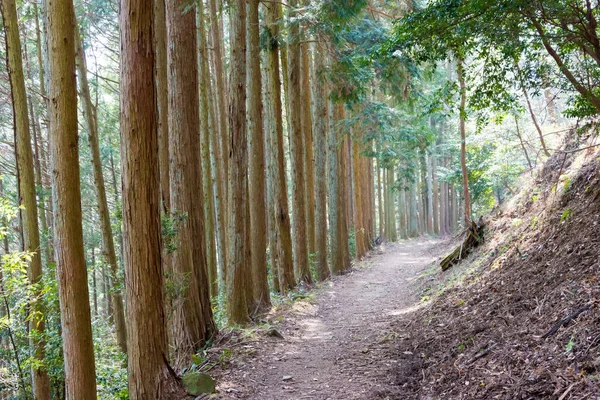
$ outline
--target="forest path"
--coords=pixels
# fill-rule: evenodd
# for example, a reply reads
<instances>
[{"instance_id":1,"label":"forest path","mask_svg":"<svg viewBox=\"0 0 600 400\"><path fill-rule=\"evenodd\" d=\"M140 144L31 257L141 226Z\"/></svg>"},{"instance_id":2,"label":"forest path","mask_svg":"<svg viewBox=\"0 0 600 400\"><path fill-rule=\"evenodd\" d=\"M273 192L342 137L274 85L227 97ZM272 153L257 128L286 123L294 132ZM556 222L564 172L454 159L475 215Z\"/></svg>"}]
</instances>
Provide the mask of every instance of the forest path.
<instances>
[{"instance_id":1,"label":"forest path","mask_svg":"<svg viewBox=\"0 0 600 400\"><path fill-rule=\"evenodd\" d=\"M283 335L283 339L269 338L270 347L257 346L252 356L233 365L227 377L220 377L218 389L224 398L236 398L270 400L307 399L313 400L360 399L386 398L385 392L394 379L393 371L395 360L388 358L396 335L391 325L403 314L418 308L420 303L416 291L415 279L434 261L441 251L441 241L423 238L414 240L385 244L376 249L349 274L335 278L317 289L312 301L297 301L291 313L283 316L284 320L277 328Z\"/></svg>"}]
</instances>

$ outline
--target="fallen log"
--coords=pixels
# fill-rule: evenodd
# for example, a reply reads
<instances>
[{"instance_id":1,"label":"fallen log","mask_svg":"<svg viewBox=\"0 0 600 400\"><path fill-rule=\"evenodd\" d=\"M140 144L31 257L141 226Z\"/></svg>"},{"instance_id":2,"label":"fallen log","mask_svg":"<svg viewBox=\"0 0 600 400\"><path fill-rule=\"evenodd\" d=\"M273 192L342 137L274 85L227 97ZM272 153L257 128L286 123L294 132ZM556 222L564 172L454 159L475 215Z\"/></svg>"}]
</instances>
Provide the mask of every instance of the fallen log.
<instances>
[{"instance_id":1,"label":"fallen log","mask_svg":"<svg viewBox=\"0 0 600 400\"><path fill-rule=\"evenodd\" d=\"M483 235L484 223L481 217L476 224L473 220L465 232L465 238L457 248L456 248L440 262L441 270L445 271L467 256L473 248L477 247L483 240Z\"/></svg>"}]
</instances>

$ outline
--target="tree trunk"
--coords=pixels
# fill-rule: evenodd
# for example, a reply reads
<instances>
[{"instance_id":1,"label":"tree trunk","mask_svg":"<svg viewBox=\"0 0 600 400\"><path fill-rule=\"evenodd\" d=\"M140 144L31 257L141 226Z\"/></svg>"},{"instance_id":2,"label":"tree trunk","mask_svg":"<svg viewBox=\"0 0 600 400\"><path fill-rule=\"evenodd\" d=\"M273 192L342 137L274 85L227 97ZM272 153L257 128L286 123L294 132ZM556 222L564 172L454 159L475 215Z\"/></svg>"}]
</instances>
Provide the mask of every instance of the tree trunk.
<instances>
[{"instance_id":1,"label":"tree trunk","mask_svg":"<svg viewBox=\"0 0 600 400\"><path fill-rule=\"evenodd\" d=\"M463 185L464 207L465 211L464 215L465 223L465 227L470 226L471 218L471 201L468 183L468 172L466 164L466 133L465 128L466 108L465 110L466 102L466 86L464 76L464 64L463 60L459 58L457 61L457 73L459 82L460 94L460 106L459 110L460 118L459 124L460 128L461 144L460 154L462 175L463 179Z\"/></svg>"},{"instance_id":2,"label":"tree trunk","mask_svg":"<svg viewBox=\"0 0 600 400\"><path fill-rule=\"evenodd\" d=\"M167 34L168 54L167 53L169 109L177 112L169 112L169 136L171 217L178 221L176 240L177 247L172 258L175 284L180 290L179 296L174 299L174 337L176 365L180 366L188 364L191 357L216 331L209 296L209 284L207 274L205 233L202 207L198 207L198 199L203 199L200 147L199 112L196 17L195 8L189 9L189 4L184 0L167 0L166 5Z\"/></svg>"},{"instance_id":3,"label":"tree trunk","mask_svg":"<svg viewBox=\"0 0 600 400\"><path fill-rule=\"evenodd\" d=\"M169 168L169 159L168 100L167 44L167 36L165 0L153 0L154 11L153 28L155 52L155 82L157 98L157 124L159 143L159 162L160 184L160 198L162 201L162 210L167 217L170 213L170 191ZM165 263L169 265L169 257L165 254L163 257Z\"/></svg>"},{"instance_id":4,"label":"tree trunk","mask_svg":"<svg viewBox=\"0 0 600 400\"><path fill-rule=\"evenodd\" d=\"M398 199L399 216L400 238L403 239L408 239L408 232L406 208L406 198L405 183L403 178L402 187L400 191L399 190Z\"/></svg>"},{"instance_id":5,"label":"tree trunk","mask_svg":"<svg viewBox=\"0 0 600 400\"><path fill-rule=\"evenodd\" d=\"M328 267L327 240L328 231L327 224L327 139L329 128L329 105L326 87L326 83L322 75L326 69L325 60L325 51L323 43L318 43L316 49L316 54L314 58L314 65L315 79L313 80L314 90L315 112L314 126L315 178L315 239L316 263L317 277L321 281L329 277L330 272Z\"/></svg>"},{"instance_id":6,"label":"tree trunk","mask_svg":"<svg viewBox=\"0 0 600 400\"><path fill-rule=\"evenodd\" d=\"M378 216L379 232L379 236L381 240L385 240L385 234L384 213L384 202L382 194L382 186L384 183L381 178L381 174L382 168L381 170L379 158L376 159L377 179L377 185L378 207Z\"/></svg>"},{"instance_id":7,"label":"tree trunk","mask_svg":"<svg viewBox=\"0 0 600 400\"><path fill-rule=\"evenodd\" d=\"M526 159L529 166L530 170L533 170L533 166L526 148L523 141L518 122L517 116L515 114L514 118L516 127L517 138L518 137L521 147L524 153Z\"/></svg>"},{"instance_id":8,"label":"tree trunk","mask_svg":"<svg viewBox=\"0 0 600 400\"><path fill-rule=\"evenodd\" d=\"M439 212L440 208L439 193L439 182L437 174L437 165L438 159L434 149L431 159L432 165L432 175L433 195L433 199L432 201L433 205L432 209L433 223L434 234L439 235L440 233L440 216Z\"/></svg>"},{"instance_id":9,"label":"tree trunk","mask_svg":"<svg viewBox=\"0 0 600 400\"><path fill-rule=\"evenodd\" d=\"M341 103L334 103L332 127L327 130L327 162L328 166L327 177L328 181L327 190L329 194L328 199L329 229L330 243L330 271L332 275L339 275L343 270L344 265L342 245L340 239L341 221L342 215L340 211L339 180L338 143L338 134L337 122L340 118L341 110L345 106Z\"/></svg>"},{"instance_id":10,"label":"tree trunk","mask_svg":"<svg viewBox=\"0 0 600 400\"><path fill-rule=\"evenodd\" d=\"M87 273L84 252L80 187L80 174L78 150L77 100L75 66L75 35L74 26L75 16L72 0L48 0L48 43L50 72L49 101L51 158L53 162L52 182L54 203L54 234L56 246L57 274L61 315L66 388L67 396L74 399L96 399L95 368Z\"/></svg>"},{"instance_id":11,"label":"tree trunk","mask_svg":"<svg viewBox=\"0 0 600 400\"><path fill-rule=\"evenodd\" d=\"M246 293L246 280L247 270L250 266L246 259L247 252L246 231L247 174L248 166L247 142L246 107L246 4L244 0L236 0L231 6L231 53L229 121L230 145L228 202L229 218L228 278L227 285L227 316L229 324L246 324L249 320Z\"/></svg>"},{"instance_id":12,"label":"tree trunk","mask_svg":"<svg viewBox=\"0 0 600 400\"><path fill-rule=\"evenodd\" d=\"M302 104L301 70L300 33L299 24L295 19L297 18L295 9L298 5L298 0L290 0L290 12L288 54L288 68L290 135L290 146L292 175L293 230L294 262L296 279L300 282L312 283L308 260L308 252L306 232L305 174L304 153L305 147L304 138Z\"/></svg>"},{"instance_id":13,"label":"tree trunk","mask_svg":"<svg viewBox=\"0 0 600 400\"><path fill-rule=\"evenodd\" d=\"M304 187L306 210L306 230L308 254L311 255L315 253L316 249L316 245L315 198L315 180L313 138L313 124L311 104L312 104L311 85L311 65L310 61L311 57L310 44L307 37L304 37L305 43L300 45L301 55L301 101L302 123L304 142L304 149L305 183ZM303 4L307 5L309 1L303 1Z\"/></svg>"},{"instance_id":14,"label":"tree trunk","mask_svg":"<svg viewBox=\"0 0 600 400\"><path fill-rule=\"evenodd\" d=\"M217 130L210 122L215 120L211 118L210 99L211 85L205 22L204 9L204 2L198 2L197 16L198 24L198 54L199 76L201 147L202 170L203 174L202 183L204 198L204 218L206 230L207 274L209 285L209 294L211 298L218 296L217 269L216 221L214 188L212 179L211 142L211 136Z\"/></svg>"},{"instance_id":15,"label":"tree trunk","mask_svg":"<svg viewBox=\"0 0 600 400\"><path fill-rule=\"evenodd\" d=\"M345 109L344 104L342 104L336 123L337 137L339 142L338 149L339 154L338 157L339 164L338 175L339 188L338 186L340 228L338 232L340 247L342 255L342 268L345 272L351 265L349 245L349 206L348 185L352 183L348 179L349 162L348 145L348 140L341 124L345 118Z\"/></svg>"},{"instance_id":16,"label":"tree trunk","mask_svg":"<svg viewBox=\"0 0 600 400\"><path fill-rule=\"evenodd\" d=\"M159 165L159 141L155 114L157 94L154 84L154 65L152 17L152 10L146 3L122 0L120 10L121 70L121 133L123 205L124 259L127 306L129 399L135 400L150 400L185 399L187 394L168 362L167 341L164 306L164 278L161 260L161 232L159 192L160 188Z\"/></svg>"},{"instance_id":17,"label":"tree trunk","mask_svg":"<svg viewBox=\"0 0 600 400\"><path fill-rule=\"evenodd\" d=\"M248 67L247 87L248 99L248 130L250 159L249 170L249 181L250 224L251 230L250 238L252 278L256 307L261 310L267 310L271 306L267 275L267 259L266 255L267 239L266 212L265 207L266 195L265 157L262 94L262 81L260 63L259 0L249 0L247 5L248 15L247 25L248 39L247 59Z\"/></svg>"},{"instance_id":18,"label":"tree trunk","mask_svg":"<svg viewBox=\"0 0 600 400\"><path fill-rule=\"evenodd\" d=\"M430 235L434 234L434 229L433 222L434 218L433 205L433 184L432 173L433 175L432 156L430 152L426 157L426 163L427 173L426 178L427 200L427 213L426 211L427 219L427 231Z\"/></svg>"},{"instance_id":19,"label":"tree trunk","mask_svg":"<svg viewBox=\"0 0 600 400\"><path fill-rule=\"evenodd\" d=\"M100 152L97 121L95 111L91 99L87 78L87 69L84 50L78 27L75 24L76 56L76 61L78 74L80 99L88 133L88 139L91 155L95 189L97 197L97 204L101 230L104 256L110 268L110 283L114 315L115 327L118 345L123 352L127 353L127 342L125 321L122 296L118 288L117 280L119 268L116 255L108 205L104 178L102 170L102 162Z\"/></svg>"},{"instance_id":20,"label":"tree trunk","mask_svg":"<svg viewBox=\"0 0 600 400\"><path fill-rule=\"evenodd\" d=\"M279 27L281 19L280 4L266 4L269 33L267 57L268 61L267 70L268 81L267 100L268 113L273 116L273 122L268 125L271 129L267 136L271 143L268 147L273 189L273 207L270 211L275 215L275 228L277 235L277 249L272 249L278 253L278 277L281 294L286 293L295 287L295 281L294 276L291 231L288 207L285 158L284 151L283 116L283 107L281 99L281 85L279 57L280 44Z\"/></svg>"},{"instance_id":21,"label":"tree trunk","mask_svg":"<svg viewBox=\"0 0 600 400\"><path fill-rule=\"evenodd\" d=\"M33 156L31 146L30 125L24 75L16 5L15 0L3 0L0 6L5 33L7 67L10 82L13 110L14 134L18 184L19 206L24 207L20 211L23 228L23 250L32 253L28 268L28 281L33 285L37 285L42 277L42 266L40 248L40 242L34 172ZM42 363L45 357L43 335L45 324L40 302L37 300L41 294L41 287L36 286L29 301L28 313L29 333L36 332L41 335L30 335L31 353L35 360ZM50 399L50 386L47 371L43 368L31 367L33 396L37 399Z\"/></svg>"},{"instance_id":22,"label":"tree trunk","mask_svg":"<svg viewBox=\"0 0 600 400\"><path fill-rule=\"evenodd\" d=\"M216 124L214 125L216 170L217 180L217 220L219 268L220 285L224 290L227 273L226 268L227 264L227 190L229 145L229 138L227 128L227 110L228 106L227 102L226 79L224 64L224 55L222 49L222 33L217 12L217 0L208 0L210 20L210 28L213 68L213 73L215 77L216 117Z\"/></svg>"},{"instance_id":23,"label":"tree trunk","mask_svg":"<svg viewBox=\"0 0 600 400\"><path fill-rule=\"evenodd\" d=\"M415 180L410 182L409 191L409 202L408 206L410 210L408 232L408 237L413 238L419 236L418 224L417 205L417 184Z\"/></svg>"},{"instance_id":24,"label":"tree trunk","mask_svg":"<svg viewBox=\"0 0 600 400\"><path fill-rule=\"evenodd\" d=\"M352 143L352 156L353 168L354 192L355 205L354 208L354 226L356 250L356 259L361 260L366 254L367 250L365 246L365 230L363 224L363 215L361 181L360 173L361 169L359 166L361 160L360 157L359 144L357 140L353 138Z\"/></svg>"}]
</instances>

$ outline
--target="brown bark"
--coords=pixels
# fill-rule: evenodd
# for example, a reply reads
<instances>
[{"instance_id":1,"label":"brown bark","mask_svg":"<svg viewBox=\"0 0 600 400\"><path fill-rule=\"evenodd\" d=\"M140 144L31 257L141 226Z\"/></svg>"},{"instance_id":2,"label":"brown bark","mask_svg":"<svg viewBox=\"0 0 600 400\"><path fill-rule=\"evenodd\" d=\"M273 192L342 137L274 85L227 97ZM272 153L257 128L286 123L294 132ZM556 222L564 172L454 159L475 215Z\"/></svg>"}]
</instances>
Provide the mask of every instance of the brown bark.
<instances>
[{"instance_id":1,"label":"brown bark","mask_svg":"<svg viewBox=\"0 0 600 400\"><path fill-rule=\"evenodd\" d=\"M48 44L50 72L49 101L51 158L53 162L52 186L55 207L54 214L54 236L56 245L57 273L61 314L66 389L69 399L96 399L95 369L87 274L84 252L80 187L80 173L78 151L77 101L75 63L75 37L74 24L75 18L72 0L49 0L47 4L48 20Z\"/></svg>"},{"instance_id":2,"label":"brown bark","mask_svg":"<svg viewBox=\"0 0 600 400\"><path fill-rule=\"evenodd\" d=\"M305 181L304 189L306 208L306 229L308 252L309 255L314 254L316 250L315 235L316 224L315 223L315 180L314 161L313 138L313 123L311 105L312 98L311 93L311 74L310 63L311 53L308 41L300 44L301 56L301 101L302 125L304 140L304 151ZM304 0L303 4L309 3Z\"/></svg>"},{"instance_id":3,"label":"brown bark","mask_svg":"<svg viewBox=\"0 0 600 400\"><path fill-rule=\"evenodd\" d=\"M329 229L330 245L330 270L332 275L337 275L343 272L344 268L344 262L342 244L340 239L341 223L342 216L340 208L339 183L340 169L338 145L338 131L337 122L341 119L341 115L344 105L336 102L333 106L333 126L327 131L327 163L328 167L327 174L328 183L327 187L328 197Z\"/></svg>"},{"instance_id":4,"label":"brown bark","mask_svg":"<svg viewBox=\"0 0 600 400\"><path fill-rule=\"evenodd\" d=\"M328 266L327 241L327 181L326 177L327 165L327 139L329 127L329 105L326 87L323 77L325 69L325 62L324 45L319 42L314 62L315 79L312 82L314 86L315 114L314 123L315 181L315 243L316 261L317 279L323 280L329 277L330 272Z\"/></svg>"},{"instance_id":5,"label":"brown bark","mask_svg":"<svg viewBox=\"0 0 600 400\"><path fill-rule=\"evenodd\" d=\"M31 254L31 259L28 266L28 282L33 285L38 284L42 276L42 268L35 184L33 156L31 146L30 126L22 58L16 4L14 0L3 0L0 6L5 34L7 68L10 82L13 111L15 149L18 184L19 206L23 207L20 212L23 229L23 249ZM41 288L37 287L29 300L29 332L35 331L43 335L45 324L40 304L38 300ZM32 367L32 384L33 394L36 399L50 399L49 377L45 368ZM30 341L32 355L38 362L43 363L45 355L44 348L44 341L39 339L40 336L32 335Z\"/></svg>"},{"instance_id":6,"label":"brown bark","mask_svg":"<svg viewBox=\"0 0 600 400\"><path fill-rule=\"evenodd\" d=\"M434 234L439 235L440 233L440 225L439 208L440 210L439 201L439 183L437 173L437 165L438 159L436 154L432 154L432 173L433 205L432 209L433 215L433 226Z\"/></svg>"},{"instance_id":7,"label":"brown bark","mask_svg":"<svg viewBox=\"0 0 600 400\"><path fill-rule=\"evenodd\" d=\"M190 8L187 0L166 0L167 37L168 49L167 53L169 109L177 112L169 112L169 139L171 210L172 217L180 219L177 229L176 241L177 247L173 253L172 259L175 283L179 290L178 297L174 299L174 309L173 324L176 366L189 363L191 357L215 332L216 328L213 320L209 294L209 286L207 274L205 232L202 207L198 207L198 200L203 198L200 150L199 111L196 16L195 7Z\"/></svg>"},{"instance_id":8,"label":"brown bark","mask_svg":"<svg viewBox=\"0 0 600 400\"><path fill-rule=\"evenodd\" d=\"M460 106L459 110L460 118L459 124L461 140L460 154L463 183L463 187L464 207L465 211L464 215L465 227L470 226L471 218L471 201L468 183L468 172L466 164L466 132L465 128L466 108L465 110L466 102L466 86L464 76L464 64L463 60L459 58L457 61L457 73L459 82L460 94Z\"/></svg>"},{"instance_id":9,"label":"brown bark","mask_svg":"<svg viewBox=\"0 0 600 400\"><path fill-rule=\"evenodd\" d=\"M247 59L248 73L247 79L248 107L248 128L250 163L249 168L249 189L250 223L251 234L249 235L251 252L251 264L253 291L257 309L264 310L270 308L270 297L267 276L267 259L266 255L267 239L266 212L265 208L266 192L265 157L262 94L262 80L260 66L260 43L259 20L259 0L249 0L247 6L248 13L247 27L248 39Z\"/></svg>"},{"instance_id":10,"label":"brown bark","mask_svg":"<svg viewBox=\"0 0 600 400\"><path fill-rule=\"evenodd\" d=\"M383 183L381 177L382 170L380 164L379 157L376 161L377 177L377 185L378 207L378 215L379 235L380 239L385 240L384 206L384 202L382 194L382 187Z\"/></svg>"},{"instance_id":11,"label":"brown bark","mask_svg":"<svg viewBox=\"0 0 600 400\"><path fill-rule=\"evenodd\" d=\"M125 280L127 293L129 398L133 400L161 400L186 398L186 393L174 372L168 364L167 341L164 306L164 281L161 260L161 241L160 202L158 194L160 190L158 128L155 114L157 94L154 84L154 65L152 17L152 9L144 2L133 0L122 0L120 16L121 50L121 132L124 248Z\"/></svg>"},{"instance_id":12,"label":"brown bark","mask_svg":"<svg viewBox=\"0 0 600 400\"><path fill-rule=\"evenodd\" d=\"M100 151L96 114L91 99L87 76L87 70L84 50L78 27L75 26L76 61L82 108L88 134L88 139L91 155L95 189L97 197L97 204L101 230L104 256L110 268L110 274L109 278L112 295L112 302L117 340L118 345L123 352L127 352L127 342L125 321L122 296L118 289L117 279L119 267L116 254L104 179Z\"/></svg>"},{"instance_id":13,"label":"brown bark","mask_svg":"<svg viewBox=\"0 0 600 400\"><path fill-rule=\"evenodd\" d=\"M301 56L299 40L300 31L298 22L293 20L298 16L295 9L298 5L298 0L291 0L290 5L290 12L288 54L288 78L289 92L288 99L289 103L290 135L290 145L292 176L293 232L294 263L296 279L302 282L310 283L312 280L309 267L308 258L306 219L305 176L304 149L305 151L302 105L302 91L300 78L301 72Z\"/></svg>"},{"instance_id":14,"label":"brown bark","mask_svg":"<svg viewBox=\"0 0 600 400\"><path fill-rule=\"evenodd\" d=\"M249 321L246 291L246 277L250 265L247 259L246 227L247 207L247 173L248 165L247 142L246 107L246 4L244 0L236 0L231 6L231 54L229 120L230 144L228 201L229 219L229 232L227 296L227 318L230 325L247 323Z\"/></svg>"},{"instance_id":15,"label":"brown bark","mask_svg":"<svg viewBox=\"0 0 600 400\"><path fill-rule=\"evenodd\" d=\"M281 293L285 293L295 287L295 280L293 270L293 261L291 231L288 207L285 158L284 153L283 114L283 107L281 99L281 86L279 56L280 45L279 24L281 20L281 8L279 4L271 3L266 5L267 11L267 21L269 25L269 35L267 58L267 74L268 78L267 91L267 105L269 115L273 115L273 123L269 124L270 130L268 137L270 142L269 149L269 160L271 180L273 185L273 208L269 211L274 213L277 236L277 249L272 249L278 253L278 277Z\"/></svg>"},{"instance_id":16,"label":"brown bark","mask_svg":"<svg viewBox=\"0 0 600 400\"><path fill-rule=\"evenodd\" d=\"M166 29L165 0L153 0L154 11L153 28L155 55L155 82L157 98L157 124L159 143L159 162L160 184L160 197L164 214L168 216L170 212L170 194L169 161L168 98L167 50L167 44L166 40L167 33ZM169 263L168 256L165 255L165 262Z\"/></svg>"},{"instance_id":17,"label":"brown bark","mask_svg":"<svg viewBox=\"0 0 600 400\"><path fill-rule=\"evenodd\" d=\"M348 147L349 139L343 129L341 123L345 118L345 107L343 103L336 121L337 137L339 141L338 151L339 173L338 179L339 183L338 191L339 201L339 208L340 228L338 232L342 255L342 270L344 271L350 268L351 264L351 259L349 247L349 202L348 187L352 182L348 179L349 167L349 145Z\"/></svg>"},{"instance_id":18,"label":"brown bark","mask_svg":"<svg viewBox=\"0 0 600 400\"><path fill-rule=\"evenodd\" d=\"M200 108L201 154L202 169L203 175L202 180L204 199L204 216L206 231L207 267L207 276L209 284L209 294L211 298L218 295L217 268L217 244L215 203L214 188L212 179L213 167L211 159L211 135L215 134L214 119L211 115L210 102L211 82L208 55L208 45L206 37L206 31L204 11L204 2L198 2L197 18L198 22L198 42L199 48L198 54L199 76Z\"/></svg>"},{"instance_id":19,"label":"brown bark","mask_svg":"<svg viewBox=\"0 0 600 400\"><path fill-rule=\"evenodd\" d=\"M523 141L519 126L517 118L515 114L514 118L516 127L516 132L522 149L524 153L526 159L529 166L530 170L533 170L533 166L529 157L529 155Z\"/></svg>"},{"instance_id":20,"label":"brown bark","mask_svg":"<svg viewBox=\"0 0 600 400\"><path fill-rule=\"evenodd\" d=\"M360 146L356 138L352 142L353 179L354 181L354 195L355 203L354 212L354 226L356 249L356 258L360 260L366 255L367 250L365 244L365 233L363 217L363 197L361 179L361 169L359 165L361 161L360 154Z\"/></svg>"},{"instance_id":21,"label":"brown bark","mask_svg":"<svg viewBox=\"0 0 600 400\"><path fill-rule=\"evenodd\" d=\"M216 117L214 127L214 140L217 186L217 202L216 206L218 241L220 286L224 288L227 275L226 267L227 263L227 189L229 149L228 120L227 112L228 106L227 101L226 78L224 65L223 36L220 26L221 19L217 13L217 0L208 0L210 21L210 36L211 40L213 73L215 77L215 100Z\"/></svg>"}]
</instances>

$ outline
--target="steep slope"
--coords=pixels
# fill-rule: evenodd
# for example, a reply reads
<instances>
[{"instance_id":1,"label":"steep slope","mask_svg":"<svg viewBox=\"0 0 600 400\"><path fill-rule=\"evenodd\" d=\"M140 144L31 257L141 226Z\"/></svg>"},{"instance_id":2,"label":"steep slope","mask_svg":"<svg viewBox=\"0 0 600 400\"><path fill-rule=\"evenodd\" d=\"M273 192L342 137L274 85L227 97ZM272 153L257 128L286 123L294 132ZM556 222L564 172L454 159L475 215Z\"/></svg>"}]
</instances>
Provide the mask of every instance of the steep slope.
<instances>
[{"instance_id":1,"label":"steep slope","mask_svg":"<svg viewBox=\"0 0 600 400\"><path fill-rule=\"evenodd\" d=\"M534 178L524 179L521 192L507 204L487 217L486 243L460 265L452 268L464 271L461 282L445 290L423 309L407 316L395 325L399 336L396 353L398 364L394 397L416 399L600 399L600 303L600 156L592 138L581 138L571 131L562 150L556 152ZM456 272L436 272L435 280L442 281Z\"/></svg>"}]
</instances>

